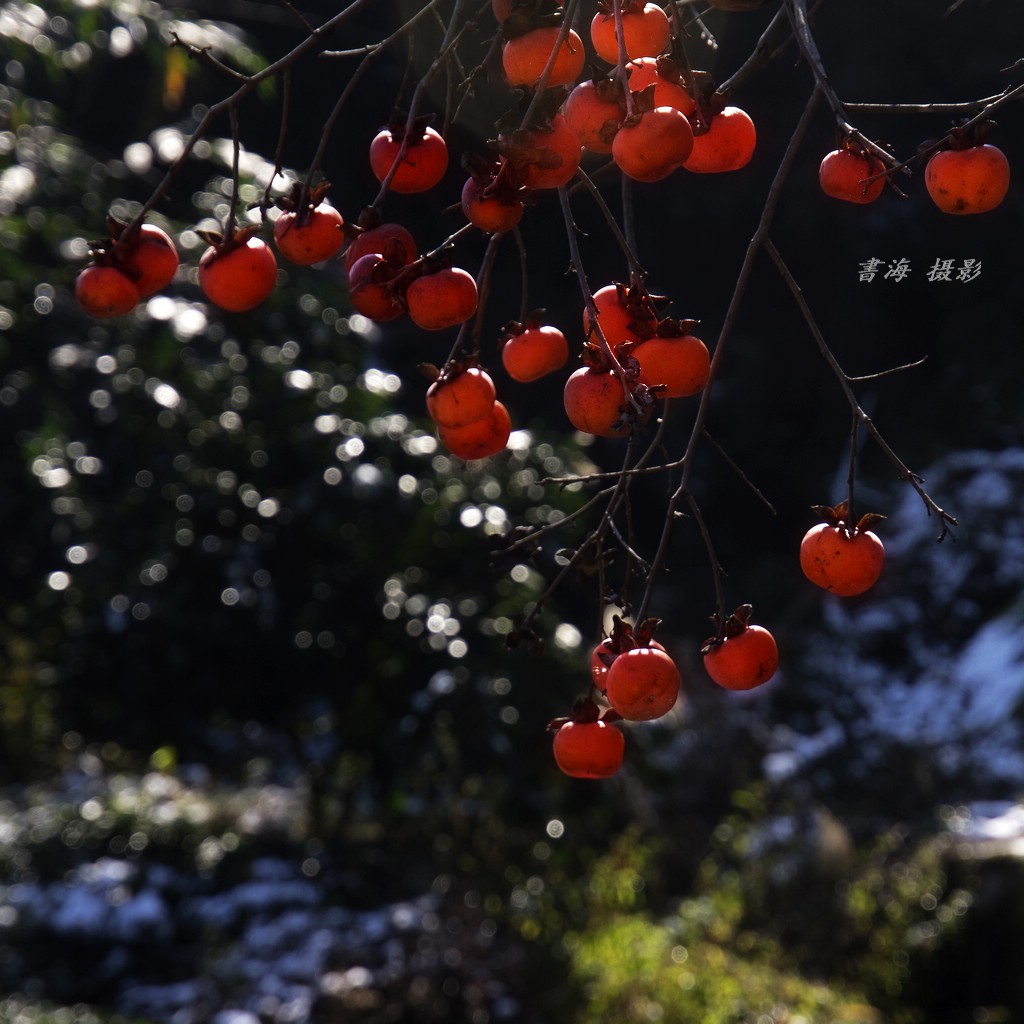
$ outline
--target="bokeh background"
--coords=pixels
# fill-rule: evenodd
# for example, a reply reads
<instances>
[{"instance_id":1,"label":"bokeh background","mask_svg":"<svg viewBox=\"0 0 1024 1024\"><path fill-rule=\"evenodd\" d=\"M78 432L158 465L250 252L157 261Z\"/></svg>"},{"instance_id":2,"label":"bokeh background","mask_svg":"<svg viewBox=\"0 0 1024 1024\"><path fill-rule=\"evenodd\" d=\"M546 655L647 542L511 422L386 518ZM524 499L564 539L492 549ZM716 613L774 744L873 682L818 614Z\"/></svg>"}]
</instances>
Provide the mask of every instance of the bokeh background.
<instances>
[{"instance_id":1,"label":"bokeh background","mask_svg":"<svg viewBox=\"0 0 1024 1024\"><path fill-rule=\"evenodd\" d=\"M871 207L846 207L819 194L816 165L836 140L828 109L820 107L784 188L771 234L839 362L853 376L924 360L920 367L856 384L858 398L897 453L960 524L949 538L879 448L865 439L858 461L858 502L886 516L887 573L869 595L840 604L801 578L794 555L812 506L844 496L851 414L777 270L758 257L709 409L708 431L772 508L708 445L697 462L692 485L714 538L730 604L751 603L784 652L778 678L748 697L716 691L698 662L714 599L706 554L692 523L681 521L652 609L684 674L684 698L666 720L628 729L626 767L606 783L567 780L554 767L545 725L586 688L587 654L600 628L593 579L569 578L537 617L542 647L506 640L559 570L555 553L584 534L566 526L531 561L492 559L515 526L553 522L586 501L586 488L544 485L544 478L617 466L617 445L572 435L560 406L561 379L527 387L502 376L492 340L521 307L519 255L511 244L498 253L483 350L516 423L508 452L467 466L438 448L422 405L421 362L443 362L452 339L350 317L340 268L282 269L279 289L257 312L229 316L205 305L195 280L200 228L223 218L231 192L229 123L220 119L152 213L178 240L184 266L173 288L118 322L92 322L75 307L71 286L109 209L129 218L150 195L206 109L236 88L231 79L169 45L174 33L245 72L277 59L305 38L302 20L283 4L9 0L0 9L0 786L0 1021L347 1022L974 1022L1023 1021L1024 695L1020 236L1024 156L1019 103L1002 105L992 137L1015 167L1010 196L993 214L951 219L930 206L917 168ZM734 97L759 126L754 160L727 180L678 175L634 192L638 248L651 285L713 345L776 168L810 92L811 76L792 43ZM956 103L993 95L1021 80L1015 0L867 2L817 8L813 28L834 89L849 103ZM365 146L436 54L440 27L429 19L362 81L329 140L324 167L334 204L352 221L376 193ZM484 3L461 49L466 64L427 97L439 119L470 66L484 72L451 128L451 151L484 150L497 118L517 105L494 68L494 19ZM581 303L554 197L543 197L523 222L530 301L579 344ZM357 57L316 56L293 67L283 169L301 177ZM705 10L686 43L694 64L725 80L746 59L779 5L748 13ZM239 107L243 202L260 199L278 147L283 88L271 81ZM462 173L456 159L436 194L387 200L427 249L459 227ZM858 128L906 157L950 128L951 112L853 111ZM593 288L626 273L591 199L573 194L583 260ZM388 36L419 6L371 5L324 46L349 50ZM650 557L665 517L666 481L656 475L634 488L634 542ZM979 261L971 282L928 281L936 260ZM859 279L869 259L910 262L905 279ZM665 436L670 456L684 446L693 412L680 409ZM588 162L613 212L622 207L616 178ZM460 239L457 260L475 271L486 242ZM314 24L335 11L314 1L301 7Z\"/></svg>"}]
</instances>

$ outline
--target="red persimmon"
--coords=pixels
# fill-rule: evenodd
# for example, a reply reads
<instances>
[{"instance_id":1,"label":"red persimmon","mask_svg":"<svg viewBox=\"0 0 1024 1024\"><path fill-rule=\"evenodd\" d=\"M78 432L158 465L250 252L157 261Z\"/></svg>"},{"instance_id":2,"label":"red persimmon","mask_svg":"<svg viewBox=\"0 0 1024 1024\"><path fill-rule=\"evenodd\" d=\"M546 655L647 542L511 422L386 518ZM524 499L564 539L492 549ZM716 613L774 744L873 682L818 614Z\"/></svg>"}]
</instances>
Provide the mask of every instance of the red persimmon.
<instances>
[{"instance_id":1,"label":"red persimmon","mask_svg":"<svg viewBox=\"0 0 1024 1024\"><path fill-rule=\"evenodd\" d=\"M120 260L121 267L135 282L140 298L146 298L166 287L173 279L179 267L179 257L173 241L167 233L155 225L142 224L136 241L130 243Z\"/></svg>"},{"instance_id":2,"label":"red persimmon","mask_svg":"<svg viewBox=\"0 0 1024 1024\"><path fill-rule=\"evenodd\" d=\"M925 167L925 185L930 198L942 212L957 215L977 214L991 211L1000 205L1008 192L1010 180L1010 166L1005 154L997 147L986 143L965 148L942 150L931 157Z\"/></svg>"},{"instance_id":3,"label":"red persimmon","mask_svg":"<svg viewBox=\"0 0 1024 1024\"><path fill-rule=\"evenodd\" d=\"M237 312L251 309L263 302L271 293L276 285L277 265L272 249L259 237L251 235L242 240L210 246L200 258L198 270L199 285L210 302L227 311Z\"/></svg>"},{"instance_id":4,"label":"red persimmon","mask_svg":"<svg viewBox=\"0 0 1024 1024\"><path fill-rule=\"evenodd\" d=\"M425 330L441 330L464 322L476 313L478 302L478 290L474 279L466 270L455 267L448 267L415 278L409 283L405 293L405 300L409 315L415 324Z\"/></svg>"},{"instance_id":5,"label":"red persimmon","mask_svg":"<svg viewBox=\"0 0 1024 1024\"><path fill-rule=\"evenodd\" d=\"M839 596L855 596L863 593L873 586L881 574L885 560L884 546L876 534L869 530L858 528L849 529L844 525L832 525L826 522L818 524L807 531L801 542L799 553L801 569L810 581L818 586Z\"/></svg>"},{"instance_id":6,"label":"red persimmon","mask_svg":"<svg viewBox=\"0 0 1024 1024\"><path fill-rule=\"evenodd\" d=\"M511 419L507 408L499 401L494 401L489 411L481 418L457 427L438 426L438 437L452 454L465 460L486 458L503 450L507 445L511 432Z\"/></svg>"},{"instance_id":7,"label":"red persimmon","mask_svg":"<svg viewBox=\"0 0 1024 1024\"><path fill-rule=\"evenodd\" d=\"M461 195L461 207L467 219L482 231L490 233L509 231L517 225L523 216L524 204L521 198L512 193L488 191L493 182L471 177L465 182Z\"/></svg>"},{"instance_id":8,"label":"red persimmon","mask_svg":"<svg viewBox=\"0 0 1024 1024\"><path fill-rule=\"evenodd\" d=\"M562 113L569 125L577 135L584 148L593 153L611 153L612 141L625 114L625 105L621 89L611 78L597 81L587 80L577 85L563 102Z\"/></svg>"},{"instance_id":9,"label":"red persimmon","mask_svg":"<svg viewBox=\"0 0 1024 1024\"><path fill-rule=\"evenodd\" d=\"M397 193L417 193L429 190L440 182L448 167L448 148L443 138L433 127L425 126L412 131L408 147L399 161L406 129L385 127L375 137L370 144L369 155L371 168L378 181L383 182L397 161L397 167L388 188Z\"/></svg>"},{"instance_id":10,"label":"red persimmon","mask_svg":"<svg viewBox=\"0 0 1024 1024\"><path fill-rule=\"evenodd\" d=\"M819 183L822 190L828 196L856 204L868 204L878 198L885 186L884 165L878 158L867 153L841 147L826 154L819 167Z\"/></svg>"},{"instance_id":11,"label":"red persimmon","mask_svg":"<svg viewBox=\"0 0 1024 1024\"><path fill-rule=\"evenodd\" d=\"M441 374L429 387L426 394L426 404L428 415L440 426L448 428L458 428L488 416L496 400L496 389L492 378L482 367L471 366L467 368L457 367Z\"/></svg>"},{"instance_id":12,"label":"red persimmon","mask_svg":"<svg viewBox=\"0 0 1024 1024\"><path fill-rule=\"evenodd\" d=\"M567 380L563 392L563 403L568 419L575 429L603 437L624 437L630 433L632 423L622 382L614 370L585 366L574 371Z\"/></svg>"},{"instance_id":13,"label":"red persimmon","mask_svg":"<svg viewBox=\"0 0 1024 1024\"><path fill-rule=\"evenodd\" d=\"M676 704L681 684L680 674L673 660L662 648L640 646L624 652L614 659L604 679L606 697L611 707L624 719L636 721L652 720L663 716Z\"/></svg>"},{"instance_id":14,"label":"red persimmon","mask_svg":"<svg viewBox=\"0 0 1024 1024\"><path fill-rule=\"evenodd\" d=\"M662 389L657 392L659 397L678 398L696 394L704 388L710 373L710 356L707 348L701 339L689 333L682 332L668 335L657 334L637 345L631 353L640 365L640 382L650 387L662 385Z\"/></svg>"},{"instance_id":15,"label":"red persimmon","mask_svg":"<svg viewBox=\"0 0 1024 1024\"><path fill-rule=\"evenodd\" d=\"M615 774L620 768L624 759L625 739L622 731L610 723L600 720L585 722L576 722L571 720L564 723L555 733L553 741L553 753L558 767L567 775L580 778L606 778Z\"/></svg>"},{"instance_id":16,"label":"red persimmon","mask_svg":"<svg viewBox=\"0 0 1024 1024\"><path fill-rule=\"evenodd\" d=\"M75 284L75 299L84 311L97 318L108 318L123 315L131 311L138 303L140 295L137 285L124 271L113 265L94 264L84 268L77 276Z\"/></svg>"},{"instance_id":17,"label":"red persimmon","mask_svg":"<svg viewBox=\"0 0 1024 1024\"><path fill-rule=\"evenodd\" d=\"M779 659L777 646L773 635L766 629L758 625L746 625L741 631L718 640L708 642L704 648L703 658L705 669L716 684L725 688L739 691L752 689L768 681L777 670Z\"/></svg>"},{"instance_id":18,"label":"red persimmon","mask_svg":"<svg viewBox=\"0 0 1024 1024\"><path fill-rule=\"evenodd\" d=\"M368 253L358 259L353 265L347 276L350 301L354 310L364 316L378 322L386 322L399 318L405 311L391 283L401 267L379 253Z\"/></svg>"},{"instance_id":19,"label":"red persimmon","mask_svg":"<svg viewBox=\"0 0 1024 1024\"><path fill-rule=\"evenodd\" d=\"M560 368L567 362L569 353L568 342L563 332L554 326L546 325L528 326L509 333L501 349L501 358L506 372L515 380L522 383L532 382Z\"/></svg>"},{"instance_id":20,"label":"red persimmon","mask_svg":"<svg viewBox=\"0 0 1024 1024\"><path fill-rule=\"evenodd\" d=\"M631 290L622 284L614 283L602 287L593 293L593 301L597 316L597 322L604 338L613 349L618 343L629 341L638 342L643 340L654 332L657 322L657 313L652 302L644 295ZM584 307L583 316L583 328L588 340L593 332L590 311Z\"/></svg>"},{"instance_id":21,"label":"red persimmon","mask_svg":"<svg viewBox=\"0 0 1024 1024\"><path fill-rule=\"evenodd\" d=\"M663 9L654 3L641 0L626 0L621 6L621 21L627 59L659 55L667 49L671 35L670 21ZM618 37L614 13L599 11L592 19L590 29L591 39L596 53L606 62L616 65L619 56Z\"/></svg>"},{"instance_id":22,"label":"red persimmon","mask_svg":"<svg viewBox=\"0 0 1024 1024\"><path fill-rule=\"evenodd\" d=\"M641 92L649 86L654 86L653 99L653 107L670 106L680 110L687 117L695 111L696 103L683 84L679 71L673 61L664 57L642 57L632 61L627 65L629 89L634 93Z\"/></svg>"},{"instance_id":23,"label":"red persimmon","mask_svg":"<svg viewBox=\"0 0 1024 1024\"><path fill-rule=\"evenodd\" d=\"M708 130L703 133L695 133L691 153L682 166L693 173L717 173L737 170L745 166L751 159L756 145L756 131L754 123L746 112L734 106L726 106L721 112L711 116Z\"/></svg>"},{"instance_id":24,"label":"red persimmon","mask_svg":"<svg viewBox=\"0 0 1024 1024\"><path fill-rule=\"evenodd\" d=\"M360 257L368 253L379 253L389 257L400 257L405 266L411 263L418 257L418 247L410 231L401 224L393 223L384 223L368 229L357 235L345 250L343 258L346 272L350 272L353 265Z\"/></svg>"},{"instance_id":25,"label":"red persimmon","mask_svg":"<svg viewBox=\"0 0 1024 1024\"><path fill-rule=\"evenodd\" d=\"M695 143L691 126L685 115L675 107L657 107L623 123L613 139L611 151L613 160L624 174L638 182L653 182L663 179L683 165L690 155Z\"/></svg>"},{"instance_id":26,"label":"red persimmon","mask_svg":"<svg viewBox=\"0 0 1024 1024\"><path fill-rule=\"evenodd\" d=\"M559 46L558 39L561 29L556 26L542 26L508 39L502 47L502 65L508 83L514 87L522 86L531 87L537 85L557 44L559 48L547 82L548 89L570 85L576 81L584 69L585 61L585 52L581 37L571 28Z\"/></svg>"},{"instance_id":27,"label":"red persimmon","mask_svg":"<svg viewBox=\"0 0 1024 1024\"><path fill-rule=\"evenodd\" d=\"M291 211L283 212L274 223L274 238L278 251L293 264L306 266L332 259L340 250L344 242L344 222L341 214L331 206L322 203L307 212L305 219L300 222L298 213Z\"/></svg>"}]
</instances>

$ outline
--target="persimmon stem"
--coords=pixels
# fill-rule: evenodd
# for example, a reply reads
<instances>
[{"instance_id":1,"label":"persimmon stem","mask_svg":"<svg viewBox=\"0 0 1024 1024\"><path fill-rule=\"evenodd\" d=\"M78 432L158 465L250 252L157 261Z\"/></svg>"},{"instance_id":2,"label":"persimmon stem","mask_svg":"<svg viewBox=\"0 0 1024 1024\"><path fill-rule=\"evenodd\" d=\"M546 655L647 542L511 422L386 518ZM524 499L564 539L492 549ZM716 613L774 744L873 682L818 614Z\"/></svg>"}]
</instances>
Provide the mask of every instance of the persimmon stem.
<instances>
[{"instance_id":1,"label":"persimmon stem","mask_svg":"<svg viewBox=\"0 0 1024 1024\"><path fill-rule=\"evenodd\" d=\"M681 462L682 472L679 484L670 498L657 550L651 564L651 570L638 613L639 619L647 615L655 582L667 559L670 539L678 507L688 493L695 452L703 434L713 388L742 299L745 293L757 254L768 239L768 231L774 217L782 189L821 97L821 88L816 85L813 89L787 146L768 191L757 227L748 245L712 356L708 380L702 393L689 438Z\"/></svg>"}]
</instances>

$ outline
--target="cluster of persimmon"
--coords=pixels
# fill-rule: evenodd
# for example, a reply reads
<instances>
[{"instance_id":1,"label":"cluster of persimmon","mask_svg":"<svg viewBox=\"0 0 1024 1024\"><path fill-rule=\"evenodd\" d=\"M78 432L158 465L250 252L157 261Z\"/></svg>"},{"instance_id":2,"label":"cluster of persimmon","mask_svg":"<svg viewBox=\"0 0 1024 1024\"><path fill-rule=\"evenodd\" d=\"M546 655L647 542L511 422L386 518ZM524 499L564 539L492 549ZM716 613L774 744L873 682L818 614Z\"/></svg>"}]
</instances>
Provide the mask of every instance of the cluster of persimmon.
<instances>
[{"instance_id":1,"label":"cluster of persimmon","mask_svg":"<svg viewBox=\"0 0 1024 1024\"><path fill-rule=\"evenodd\" d=\"M554 732L553 751L557 766L568 776L593 779L611 777L622 767L625 751L625 737L617 722L646 722L662 718L676 706L681 694L681 675L674 660L652 634L660 623L657 619L646 619L634 626L616 615L611 634L599 642L590 653L590 692L575 702L570 715L553 719L547 727ZM700 648L705 671L714 682L727 690L742 691L754 689L773 677L780 661L775 639L767 629L751 622L751 605L744 605L726 618L714 617L715 633Z\"/></svg>"},{"instance_id":2,"label":"cluster of persimmon","mask_svg":"<svg viewBox=\"0 0 1024 1024\"><path fill-rule=\"evenodd\" d=\"M616 616L612 632L592 648L590 656L591 692L576 702L569 716L552 719L548 728L554 731L553 752L558 767L569 776L594 779L611 777L622 767L626 740L617 721L647 721L662 717L674 708L680 693L680 675L671 657L652 634L659 620L647 619L635 626ZM807 530L799 547L799 563L806 578L827 592L843 598L862 595L876 583L884 567L885 553L881 539L870 529L885 517L870 512L851 522L848 500L833 506L813 506L821 522ZM701 646L700 653L706 674L716 685L731 691L750 691L771 680L779 667L779 650L772 632L752 621L752 606L745 603L728 616L712 615L714 632Z\"/></svg>"},{"instance_id":3,"label":"cluster of persimmon","mask_svg":"<svg viewBox=\"0 0 1024 1024\"><path fill-rule=\"evenodd\" d=\"M429 364L423 364L422 368L432 381L426 392L426 409L437 426L439 438L454 455L467 460L485 458L505 448L511 432L511 417L505 405L497 399L495 384L491 376L472 359L450 361L441 371Z\"/></svg>"},{"instance_id":4,"label":"cluster of persimmon","mask_svg":"<svg viewBox=\"0 0 1024 1024\"><path fill-rule=\"evenodd\" d=\"M548 121L499 138L499 150L529 188L550 188L565 184L574 177L584 151L608 155L625 176L644 183L662 180L680 168L700 174L738 170L750 161L757 141L752 119L713 90L710 75L679 67L671 56L671 21L659 5L641 0L622 0L618 17L623 32L620 40L612 3L601 1L589 27L590 43L598 61L611 66L607 73L598 72L581 82L588 54L577 31L563 28L559 12L537 13L537 4L494 0L492 7L502 27L502 66L506 80L513 88L536 89L542 83L555 100L562 89L564 98Z\"/></svg>"},{"instance_id":5,"label":"cluster of persimmon","mask_svg":"<svg viewBox=\"0 0 1024 1024\"><path fill-rule=\"evenodd\" d=\"M993 122L983 121L971 128L956 127L940 142L922 147L928 155L924 167L924 181L927 194L940 211L954 215L968 215L989 212L1001 204L1008 193L1010 181L1010 164L1002 150L985 141ZM848 135L841 138L836 149L826 154L819 167L819 185L826 195L854 204L870 204L880 196L893 171L879 155L883 150L870 148Z\"/></svg>"},{"instance_id":6,"label":"cluster of persimmon","mask_svg":"<svg viewBox=\"0 0 1024 1024\"><path fill-rule=\"evenodd\" d=\"M655 398L673 399L694 395L703 390L710 376L710 354L704 342L693 333L697 320L676 320L661 316L659 309L666 298L651 295L640 281L628 285L617 281L598 289L593 295L593 313L586 307L583 313L583 329L586 340L582 352L583 365L570 374L563 391L563 402L568 419L577 430L603 437L622 437L651 416Z\"/></svg>"}]
</instances>

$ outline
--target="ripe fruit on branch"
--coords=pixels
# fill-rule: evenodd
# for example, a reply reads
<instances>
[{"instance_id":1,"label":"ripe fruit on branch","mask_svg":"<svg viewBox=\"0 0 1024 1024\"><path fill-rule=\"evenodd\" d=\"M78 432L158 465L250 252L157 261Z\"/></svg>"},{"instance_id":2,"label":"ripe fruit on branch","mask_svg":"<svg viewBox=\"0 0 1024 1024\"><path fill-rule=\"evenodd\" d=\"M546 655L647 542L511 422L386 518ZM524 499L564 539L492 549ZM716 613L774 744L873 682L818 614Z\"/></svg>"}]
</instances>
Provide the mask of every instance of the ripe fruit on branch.
<instances>
[{"instance_id":1,"label":"ripe fruit on branch","mask_svg":"<svg viewBox=\"0 0 1024 1024\"><path fill-rule=\"evenodd\" d=\"M568 183L575 175L580 163L582 149L579 137L562 114L555 114L547 124L513 130L510 134L499 133L498 149L508 162L508 172L512 180L529 188L542 189L558 188Z\"/></svg>"},{"instance_id":2,"label":"ripe fruit on branch","mask_svg":"<svg viewBox=\"0 0 1024 1024\"><path fill-rule=\"evenodd\" d=\"M835 507L815 506L814 511L824 519L821 523L809 529L802 539L799 554L801 568L809 580L818 586L839 596L855 596L866 592L878 579L883 569L885 558L884 545L871 528L885 518L881 515L870 513L863 515L855 524L847 523L848 503L844 501Z\"/></svg>"},{"instance_id":3,"label":"ripe fruit on branch","mask_svg":"<svg viewBox=\"0 0 1024 1024\"><path fill-rule=\"evenodd\" d=\"M702 390L708 381L710 370L710 356L707 348L701 339L690 333L696 322L665 319L659 325L657 334L638 344L632 349L631 354L640 365L640 382L651 388L659 387L659 397L678 398L693 395Z\"/></svg>"},{"instance_id":4,"label":"ripe fruit on branch","mask_svg":"<svg viewBox=\"0 0 1024 1024\"><path fill-rule=\"evenodd\" d=\"M663 716L676 704L681 684L680 674L673 660L660 646L639 646L618 655L611 664L604 679L606 697L611 707L624 719L636 721L652 720Z\"/></svg>"},{"instance_id":5,"label":"ripe fruit on branch","mask_svg":"<svg viewBox=\"0 0 1024 1024\"><path fill-rule=\"evenodd\" d=\"M369 253L360 257L353 265L347 276L350 301L355 311L374 321L385 322L398 319L405 311L393 282L404 265L379 253Z\"/></svg>"},{"instance_id":6,"label":"ripe fruit on branch","mask_svg":"<svg viewBox=\"0 0 1024 1024\"><path fill-rule=\"evenodd\" d=\"M627 66L629 90L634 93L641 93L649 87L653 86L652 107L673 106L688 117L695 109L696 103L684 85L676 63L672 58L662 55L657 57L642 57L630 62Z\"/></svg>"},{"instance_id":7,"label":"ripe fruit on branch","mask_svg":"<svg viewBox=\"0 0 1024 1024\"><path fill-rule=\"evenodd\" d=\"M622 89L612 78L601 78L584 81L577 85L566 98L562 107L562 114L579 139L584 149L596 153L611 153L612 141L626 113Z\"/></svg>"},{"instance_id":8,"label":"ripe fruit on branch","mask_svg":"<svg viewBox=\"0 0 1024 1024\"><path fill-rule=\"evenodd\" d=\"M589 661L592 683L595 688L603 694L606 689L606 679L609 668L619 655L637 647L648 647L664 651L663 645L653 638L653 632L660 624L661 620L649 617L634 625L615 614L611 634L603 639L592 649Z\"/></svg>"},{"instance_id":9,"label":"ripe fruit on branch","mask_svg":"<svg viewBox=\"0 0 1024 1024\"><path fill-rule=\"evenodd\" d=\"M438 373L426 392L426 405L428 414L439 426L447 428L458 428L486 417L490 412L496 400L496 390L493 380L485 370L477 365L454 362Z\"/></svg>"},{"instance_id":10,"label":"ripe fruit on branch","mask_svg":"<svg viewBox=\"0 0 1024 1024\"><path fill-rule=\"evenodd\" d=\"M109 318L127 314L137 305L140 295L137 285L124 271L110 264L96 263L86 267L77 275L75 285L75 299L84 311L97 318Z\"/></svg>"},{"instance_id":11,"label":"ripe fruit on branch","mask_svg":"<svg viewBox=\"0 0 1024 1024\"><path fill-rule=\"evenodd\" d=\"M670 105L645 111L623 122L613 140L611 152L613 160L624 174L638 182L652 182L661 180L683 165L690 155L695 143L690 123L680 110Z\"/></svg>"},{"instance_id":12,"label":"ripe fruit on branch","mask_svg":"<svg viewBox=\"0 0 1024 1024\"><path fill-rule=\"evenodd\" d=\"M395 223L379 223L356 234L344 253L343 257L346 273L350 272L353 265L360 257L368 253L379 253L390 258L400 258L405 265L412 263L418 256L418 249L414 238L409 230L402 225Z\"/></svg>"},{"instance_id":13,"label":"ripe fruit on branch","mask_svg":"<svg viewBox=\"0 0 1024 1024\"><path fill-rule=\"evenodd\" d=\"M777 645L771 633L762 626L750 624L751 605L743 605L725 620L714 636L707 639L701 649L705 668L712 680L724 688L739 691L752 689L768 681L775 674L779 659Z\"/></svg>"},{"instance_id":14,"label":"ripe fruit on branch","mask_svg":"<svg viewBox=\"0 0 1024 1024\"><path fill-rule=\"evenodd\" d=\"M494 401L489 411L481 418L456 427L438 426L438 437L452 454L466 460L486 458L503 450L507 445L511 432L511 417L505 405L499 401Z\"/></svg>"},{"instance_id":15,"label":"ripe fruit on branch","mask_svg":"<svg viewBox=\"0 0 1024 1024\"><path fill-rule=\"evenodd\" d=\"M619 343L627 341L640 342L656 333L659 318L656 307L664 301L661 296L651 296L638 281L627 285L618 281L598 289L592 296L597 315L597 323L605 340L613 348ZM584 307L583 316L583 329L588 340L595 340L590 311Z\"/></svg>"},{"instance_id":16,"label":"ripe fruit on branch","mask_svg":"<svg viewBox=\"0 0 1024 1024\"><path fill-rule=\"evenodd\" d=\"M726 106L719 111L704 115L707 120L706 131L695 130L692 150L683 165L687 170L696 173L719 173L737 170L743 167L751 160L756 144L756 131L753 121L746 112L736 106Z\"/></svg>"},{"instance_id":17,"label":"ripe fruit on branch","mask_svg":"<svg viewBox=\"0 0 1024 1024\"><path fill-rule=\"evenodd\" d=\"M121 268L135 282L140 298L146 298L165 288L173 279L179 267L179 258L173 241L167 233L155 225L142 224L134 240L125 239L127 246L118 258Z\"/></svg>"},{"instance_id":18,"label":"ripe fruit on branch","mask_svg":"<svg viewBox=\"0 0 1024 1024\"><path fill-rule=\"evenodd\" d=\"M442 267L437 270L415 277L408 285L405 292L405 300L409 315L415 324L425 330L441 330L465 322L477 312L478 292L474 278L466 270L456 267Z\"/></svg>"},{"instance_id":19,"label":"ripe fruit on branch","mask_svg":"<svg viewBox=\"0 0 1024 1024\"><path fill-rule=\"evenodd\" d=\"M620 769L624 758L625 740L623 733L606 718L600 718L598 708L592 701L584 700L576 703L571 717L555 719L548 726L554 731L553 752L556 763L563 772L571 777L597 779L610 777Z\"/></svg>"},{"instance_id":20,"label":"ripe fruit on branch","mask_svg":"<svg viewBox=\"0 0 1024 1024\"><path fill-rule=\"evenodd\" d=\"M507 175L501 173L502 164L487 162L471 168L471 177L465 182L461 195L461 207L468 221L486 233L509 231L521 221L524 210L524 190Z\"/></svg>"},{"instance_id":21,"label":"ripe fruit on branch","mask_svg":"<svg viewBox=\"0 0 1024 1024\"><path fill-rule=\"evenodd\" d=\"M308 266L333 258L340 250L345 240L343 217L337 210L323 202L306 210L304 218L295 210L287 210L279 216L274 225L274 240L280 254L295 265Z\"/></svg>"},{"instance_id":22,"label":"ripe fruit on branch","mask_svg":"<svg viewBox=\"0 0 1024 1024\"><path fill-rule=\"evenodd\" d=\"M1000 205L1008 192L1010 180L1010 166L1005 154L997 147L982 141L991 125L987 123L971 134L955 128L949 135L952 148L940 150L929 159L925 167L925 183L928 194L939 209L946 213L957 215L977 214L991 211Z\"/></svg>"},{"instance_id":23,"label":"ripe fruit on branch","mask_svg":"<svg viewBox=\"0 0 1024 1024\"><path fill-rule=\"evenodd\" d=\"M614 438L627 436L638 419L645 421L651 415L652 407L637 407L632 398L632 392L627 396L622 380L602 351L595 346L589 344L584 347L583 357L586 364L573 372L567 380L563 390L563 402L568 419L577 430L603 437Z\"/></svg>"},{"instance_id":24,"label":"ripe fruit on branch","mask_svg":"<svg viewBox=\"0 0 1024 1024\"><path fill-rule=\"evenodd\" d=\"M671 38L671 25L668 17L658 4L641 0L623 0L621 7L622 34L628 59L659 55L667 49ZM619 58L618 35L611 2L602 2L590 25L591 40L597 55L610 64L616 64Z\"/></svg>"},{"instance_id":25,"label":"ripe fruit on branch","mask_svg":"<svg viewBox=\"0 0 1024 1024\"><path fill-rule=\"evenodd\" d=\"M249 310L263 302L272 292L276 284L277 266L273 252L269 245L255 234L257 227L240 228L231 239L213 241L213 236L205 236L212 242L200 258L198 270L199 285L210 302L227 311L237 312Z\"/></svg>"},{"instance_id":26,"label":"ripe fruit on branch","mask_svg":"<svg viewBox=\"0 0 1024 1024\"><path fill-rule=\"evenodd\" d=\"M826 195L852 203L865 204L873 202L883 191L886 180L884 176L885 166L879 158L858 149L852 143L827 153L819 167L819 185Z\"/></svg>"},{"instance_id":27,"label":"ripe fruit on branch","mask_svg":"<svg viewBox=\"0 0 1024 1024\"><path fill-rule=\"evenodd\" d=\"M562 331L553 326L544 324L540 318L542 310L527 318L525 323L511 322L503 329L501 337L501 355L503 366L511 378L522 383L532 382L560 368L567 362L569 353L568 343Z\"/></svg>"},{"instance_id":28,"label":"ripe fruit on branch","mask_svg":"<svg viewBox=\"0 0 1024 1024\"><path fill-rule=\"evenodd\" d=\"M578 79L585 66L585 52L581 37L571 28L559 45L560 27L553 25L533 28L526 32L507 39L502 47L502 66L509 85L516 87L532 87L537 85L552 54L557 46L557 54L546 85L551 88L570 85Z\"/></svg>"},{"instance_id":29,"label":"ripe fruit on branch","mask_svg":"<svg viewBox=\"0 0 1024 1024\"><path fill-rule=\"evenodd\" d=\"M370 144L369 155L371 168L378 181L383 182L397 161L397 167L389 185L391 191L406 194L427 191L439 183L448 168L448 152L446 143L440 134L430 126L417 122L412 128L408 146L403 156L399 159L407 129L405 125L392 125L381 129Z\"/></svg>"}]
</instances>

